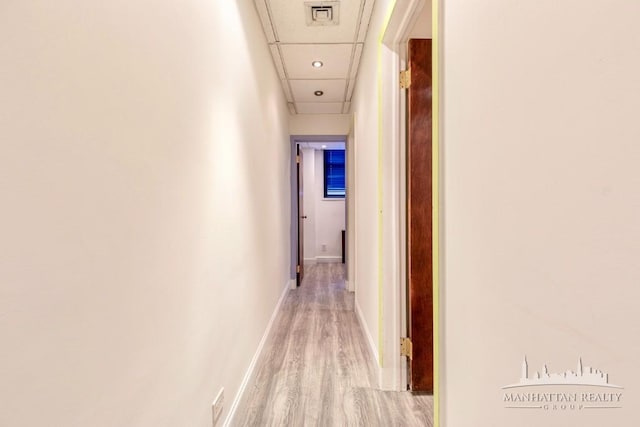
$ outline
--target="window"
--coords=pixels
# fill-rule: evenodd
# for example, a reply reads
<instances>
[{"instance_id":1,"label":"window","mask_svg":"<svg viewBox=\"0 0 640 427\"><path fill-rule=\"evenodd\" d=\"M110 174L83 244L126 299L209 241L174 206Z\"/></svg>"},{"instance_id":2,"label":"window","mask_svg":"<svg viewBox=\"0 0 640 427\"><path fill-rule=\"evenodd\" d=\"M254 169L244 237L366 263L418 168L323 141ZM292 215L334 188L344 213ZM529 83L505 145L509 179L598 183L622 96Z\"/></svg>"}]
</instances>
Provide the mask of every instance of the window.
<instances>
[{"instance_id":1,"label":"window","mask_svg":"<svg viewBox=\"0 0 640 427\"><path fill-rule=\"evenodd\" d=\"M345 198L345 150L324 150L324 198Z\"/></svg>"}]
</instances>

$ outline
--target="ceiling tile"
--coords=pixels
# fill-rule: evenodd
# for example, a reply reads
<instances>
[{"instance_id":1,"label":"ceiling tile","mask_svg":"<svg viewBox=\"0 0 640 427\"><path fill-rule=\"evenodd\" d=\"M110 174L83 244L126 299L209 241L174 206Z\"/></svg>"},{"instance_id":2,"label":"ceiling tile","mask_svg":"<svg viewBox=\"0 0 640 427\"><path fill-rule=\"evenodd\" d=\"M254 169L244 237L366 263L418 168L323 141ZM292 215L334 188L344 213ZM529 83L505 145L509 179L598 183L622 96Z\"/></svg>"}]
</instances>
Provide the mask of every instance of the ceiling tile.
<instances>
[{"instance_id":1,"label":"ceiling tile","mask_svg":"<svg viewBox=\"0 0 640 427\"><path fill-rule=\"evenodd\" d=\"M324 103L335 102L340 102L344 100L346 80L290 80L291 89L293 93L293 97L297 103L304 102L320 102ZM324 91L323 95L319 97L314 95L317 90Z\"/></svg>"},{"instance_id":2,"label":"ceiling tile","mask_svg":"<svg viewBox=\"0 0 640 427\"><path fill-rule=\"evenodd\" d=\"M300 103L296 103L296 109L299 114L342 114L342 109L343 103L339 102L335 103L302 103L298 102Z\"/></svg>"},{"instance_id":3,"label":"ceiling tile","mask_svg":"<svg viewBox=\"0 0 640 427\"><path fill-rule=\"evenodd\" d=\"M375 0L351 0L317 1L318 5L335 7L331 16L332 20L339 13L336 22L324 22L323 25L310 26L306 16L310 11L309 4L315 0L253 0L265 33L277 72L281 80L284 92L292 113L341 113L349 110L351 98L357 75L365 37ZM316 60L321 60L325 66L318 68L311 67L311 63ZM324 91L323 96L318 97L313 94L318 90Z\"/></svg>"},{"instance_id":4,"label":"ceiling tile","mask_svg":"<svg viewBox=\"0 0 640 427\"><path fill-rule=\"evenodd\" d=\"M319 26L307 26L306 21L307 9L303 0L266 0L270 9L274 27L279 41L283 43L317 43L320 39L324 43L351 43L355 41L358 21L361 7L361 1L350 0L340 2L340 8L339 25Z\"/></svg>"},{"instance_id":5,"label":"ceiling tile","mask_svg":"<svg viewBox=\"0 0 640 427\"><path fill-rule=\"evenodd\" d=\"M347 78L351 58L352 48L352 44L281 44L280 49L289 78L294 79L324 79ZM315 68L311 65L314 60L319 60L323 62L322 68Z\"/></svg>"}]
</instances>

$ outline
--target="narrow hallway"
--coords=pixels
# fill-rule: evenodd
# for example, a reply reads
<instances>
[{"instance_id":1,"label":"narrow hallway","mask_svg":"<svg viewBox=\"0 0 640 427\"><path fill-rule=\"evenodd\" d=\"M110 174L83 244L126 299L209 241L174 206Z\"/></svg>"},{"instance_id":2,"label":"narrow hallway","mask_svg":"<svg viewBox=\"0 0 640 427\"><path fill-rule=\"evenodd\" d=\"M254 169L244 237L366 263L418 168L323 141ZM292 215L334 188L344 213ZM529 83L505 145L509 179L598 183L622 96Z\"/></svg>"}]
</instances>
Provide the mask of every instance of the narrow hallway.
<instances>
[{"instance_id":1,"label":"narrow hallway","mask_svg":"<svg viewBox=\"0 0 640 427\"><path fill-rule=\"evenodd\" d=\"M354 295L345 289L345 270L342 264L319 263L308 267L302 286L288 293L276 320L262 357L259 361L254 376L238 409L234 425L240 426L433 426L433 396L413 396L408 392L390 392L377 390L372 357L354 311Z\"/></svg>"}]
</instances>

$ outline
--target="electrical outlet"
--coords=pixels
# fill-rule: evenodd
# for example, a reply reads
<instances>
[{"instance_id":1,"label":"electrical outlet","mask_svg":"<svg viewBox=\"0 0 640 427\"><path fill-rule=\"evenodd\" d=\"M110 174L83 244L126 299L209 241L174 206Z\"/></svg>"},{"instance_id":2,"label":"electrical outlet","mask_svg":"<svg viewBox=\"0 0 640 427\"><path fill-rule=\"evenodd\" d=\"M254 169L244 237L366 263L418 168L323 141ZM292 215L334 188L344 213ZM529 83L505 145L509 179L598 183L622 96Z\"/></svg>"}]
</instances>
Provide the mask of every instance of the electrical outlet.
<instances>
[{"instance_id":1,"label":"electrical outlet","mask_svg":"<svg viewBox=\"0 0 640 427\"><path fill-rule=\"evenodd\" d=\"M212 404L212 412L213 420L212 425L215 427L219 420L223 411L224 403L224 388L221 388L218 394L214 400Z\"/></svg>"}]
</instances>

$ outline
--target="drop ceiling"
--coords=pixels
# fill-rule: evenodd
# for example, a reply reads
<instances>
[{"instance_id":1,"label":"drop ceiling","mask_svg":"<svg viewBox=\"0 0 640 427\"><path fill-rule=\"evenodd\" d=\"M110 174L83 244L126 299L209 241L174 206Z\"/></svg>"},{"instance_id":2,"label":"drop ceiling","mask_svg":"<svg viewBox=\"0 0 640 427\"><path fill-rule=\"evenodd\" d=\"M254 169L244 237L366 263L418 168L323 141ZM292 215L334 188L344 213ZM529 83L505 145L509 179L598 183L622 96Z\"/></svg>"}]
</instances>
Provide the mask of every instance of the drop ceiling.
<instances>
[{"instance_id":1,"label":"drop ceiling","mask_svg":"<svg viewBox=\"0 0 640 427\"><path fill-rule=\"evenodd\" d=\"M290 110L294 114L336 114L348 112L371 14L374 0L311 1L303 0L254 0ZM315 61L321 61L323 65L317 68L311 65ZM314 95L318 91L322 92L321 96Z\"/></svg>"}]
</instances>

